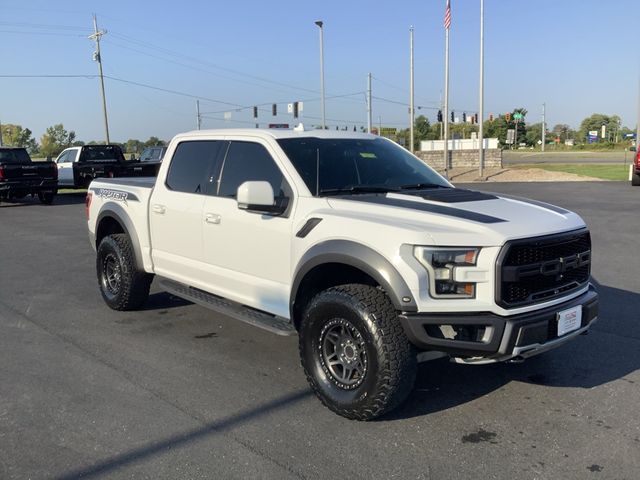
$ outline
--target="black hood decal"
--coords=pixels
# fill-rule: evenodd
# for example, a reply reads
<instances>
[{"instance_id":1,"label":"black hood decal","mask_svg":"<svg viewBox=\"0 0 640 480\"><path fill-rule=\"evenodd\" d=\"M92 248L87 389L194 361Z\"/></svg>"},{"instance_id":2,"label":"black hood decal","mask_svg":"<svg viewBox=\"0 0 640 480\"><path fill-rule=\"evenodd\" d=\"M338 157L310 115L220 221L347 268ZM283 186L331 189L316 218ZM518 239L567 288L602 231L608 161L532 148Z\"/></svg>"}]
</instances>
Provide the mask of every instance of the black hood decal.
<instances>
[{"instance_id":1,"label":"black hood decal","mask_svg":"<svg viewBox=\"0 0 640 480\"><path fill-rule=\"evenodd\" d=\"M426 200L447 203L473 202L498 199L495 195L477 191L458 188L445 188L443 189L434 189L411 192L407 192L403 191L402 194L413 195L418 196Z\"/></svg>"},{"instance_id":2,"label":"black hood decal","mask_svg":"<svg viewBox=\"0 0 640 480\"><path fill-rule=\"evenodd\" d=\"M562 214L567 214L572 212L557 206L543 202L527 198L526 198L499 193L494 194L501 198L515 200L537 206L542 207L554 212Z\"/></svg>"},{"instance_id":3,"label":"black hood decal","mask_svg":"<svg viewBox=\"0 0 640 480\"><path fill-rule=\"evenodd\" d=\"M390 198L382 195L354 195L348 196L335 197L344 200L356 201L421 211L449 216L487 224L506 222L506 220L479 213L451 207L394 198Z\"/></svg>"}]
</instances>

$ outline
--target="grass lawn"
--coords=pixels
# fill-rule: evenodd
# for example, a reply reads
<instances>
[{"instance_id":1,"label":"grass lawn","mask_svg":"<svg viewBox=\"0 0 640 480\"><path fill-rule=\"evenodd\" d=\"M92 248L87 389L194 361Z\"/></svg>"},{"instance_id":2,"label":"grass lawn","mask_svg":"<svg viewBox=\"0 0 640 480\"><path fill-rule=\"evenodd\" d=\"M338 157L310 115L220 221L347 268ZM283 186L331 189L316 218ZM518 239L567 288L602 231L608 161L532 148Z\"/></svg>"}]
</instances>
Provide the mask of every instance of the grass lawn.
<instances>
[{"instance_id":1,"label":"grass lawn","mask_svg":"<svg viewBox=\"0 0 640 480\"><path fill-rule=\"evenodd\" d=\"M60 194L74 194L72 193L79 194L85 194L87 190L85 189L69 189L61 188L63 189L59 189L58 192Z\"/></svg>"},{"instance_id":2,"label":"grass lawn","mask_svg":"<svg viewBox=\"0 0 640 480\"><path fill-rule=\"evenodd\" d=\"M521 164L508 167L511 168L523 169L536 168L552 171L557 171L571 173L608 180L624 181L628 179L629 166L620 164Z\"/></svg>"}]
</instances>

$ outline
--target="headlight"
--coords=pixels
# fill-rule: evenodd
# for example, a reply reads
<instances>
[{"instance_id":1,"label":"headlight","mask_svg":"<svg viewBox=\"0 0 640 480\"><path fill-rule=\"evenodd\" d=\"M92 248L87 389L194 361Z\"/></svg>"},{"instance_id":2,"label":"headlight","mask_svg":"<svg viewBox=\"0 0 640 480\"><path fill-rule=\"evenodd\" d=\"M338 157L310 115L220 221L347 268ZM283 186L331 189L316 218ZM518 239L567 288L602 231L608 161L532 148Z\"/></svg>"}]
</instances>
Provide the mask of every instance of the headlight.
<instances>
[{"instance_id":1,"label":"headlight","mask_svg":"<svg viewBox=\"0 0 640 480\"><path fill-rule=\"evenodd\" d=\"M476 284L471 282L457 282L455 272L456 267L468 267L476 265L479 248L454 247L446 248L440 248L416 246L414 249L414 255L423 266L427 269L429 276L430 293L435 298L471 298L475 297Z\"/></svg>"}]
</instances>

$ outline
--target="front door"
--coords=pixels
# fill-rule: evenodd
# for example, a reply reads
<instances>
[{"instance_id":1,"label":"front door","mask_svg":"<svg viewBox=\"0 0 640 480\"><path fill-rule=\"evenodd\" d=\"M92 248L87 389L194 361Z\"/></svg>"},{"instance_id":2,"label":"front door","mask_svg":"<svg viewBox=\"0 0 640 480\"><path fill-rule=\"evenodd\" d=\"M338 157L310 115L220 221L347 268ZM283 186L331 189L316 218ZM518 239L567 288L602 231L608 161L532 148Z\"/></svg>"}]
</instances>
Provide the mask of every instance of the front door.
<instances>
[{"instance_id":1,"label":"front door","mask_svg":"<svg viewBox=\"0 0 640 480\"><path fill-rule=\"evenodd\" d=\"M290 287L292 222L289 214L292 209L293 196L290 186L269 150L269 145L251 141L234 141L230 143L223 164L216 191L205 197L203 212L203 252L210 284L207 290L246 305L285 317L289 316L288 300ZM269 181L277 199L287 198L289 205L288 211L278 217L239 209L236 200L237 189L244 181Z\"/></svg>"},{"instance_id":2,"label":"front door","mask_svg":"<svg viewBox=\"0 0 640 480\"><path fill-rule=\"evenodd\" d=\"M58 171L58 185L63 186L74 186L73 163L77 155L77 150L71 149L67 149L60 154L56 160Z\"/></svg>"}]
</instances>

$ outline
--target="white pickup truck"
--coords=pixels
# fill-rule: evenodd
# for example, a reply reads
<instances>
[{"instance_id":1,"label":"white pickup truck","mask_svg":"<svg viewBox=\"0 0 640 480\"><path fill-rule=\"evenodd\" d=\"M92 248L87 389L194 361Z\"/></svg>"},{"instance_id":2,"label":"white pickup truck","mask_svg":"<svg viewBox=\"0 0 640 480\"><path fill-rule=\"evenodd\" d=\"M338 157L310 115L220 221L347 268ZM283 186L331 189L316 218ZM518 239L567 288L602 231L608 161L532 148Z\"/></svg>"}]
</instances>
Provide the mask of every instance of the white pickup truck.
<instances>
[{"instance_id":1,"label":"white pickup truck","mask_svg":"<svg viewBox=\"0 0 640 480\"><path fill-rule=\"evenodd\" d=\"M591 240L586 225L576 213L541 202L456 188L409 152L386 139L366 134L297 129L289 130L220 130L198 131L177 135L171 142L157 178L97 179L90 184L86 204L90 242L97 253L97 276L103 299L114 310L132 310L144 305L154 276L163 290L278 334L298 334L302 365L312 389L327 407L348 419L372 419L399 405L412 390L419 356L449 355L455 361L472 364L520 360L557 346L587 331L598 315L598 297L590 282Z\"/></svg>"}]
</instances>

